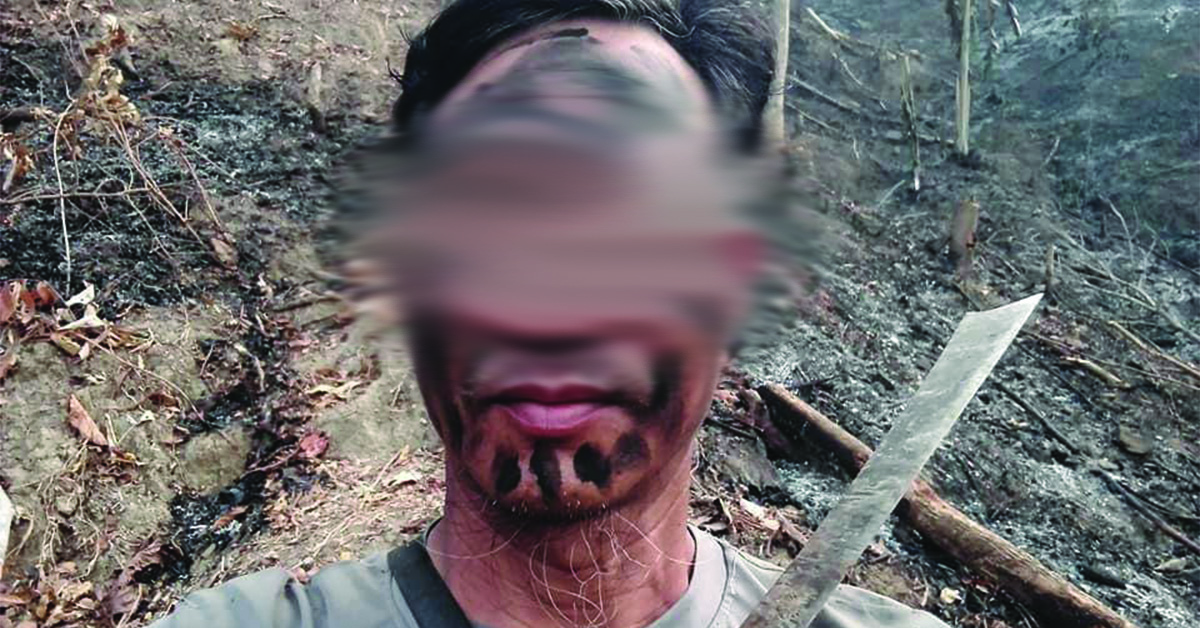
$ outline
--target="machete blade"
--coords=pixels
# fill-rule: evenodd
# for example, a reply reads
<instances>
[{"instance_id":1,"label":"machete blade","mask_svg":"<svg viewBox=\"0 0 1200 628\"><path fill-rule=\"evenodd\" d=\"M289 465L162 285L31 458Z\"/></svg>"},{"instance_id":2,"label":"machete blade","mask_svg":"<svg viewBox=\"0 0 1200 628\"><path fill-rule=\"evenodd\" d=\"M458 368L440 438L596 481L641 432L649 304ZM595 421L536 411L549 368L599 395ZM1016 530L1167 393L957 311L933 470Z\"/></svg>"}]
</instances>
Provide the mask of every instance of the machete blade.
<instances>
[{"instance_id":1,"label":"machete blade","mask_svg":"<svg viewBox=\"0 0 1200 628\"><path fill-rule=\"evenodd\" d=\"M930 372L843 497L821 523L799 555L776 582L754 613L742 624L742 628L808 628L850 568L873 539L987 377L1043 297L1041 293L1011 304L984 312L967 313Z\"/></svg>"}]
</instances>

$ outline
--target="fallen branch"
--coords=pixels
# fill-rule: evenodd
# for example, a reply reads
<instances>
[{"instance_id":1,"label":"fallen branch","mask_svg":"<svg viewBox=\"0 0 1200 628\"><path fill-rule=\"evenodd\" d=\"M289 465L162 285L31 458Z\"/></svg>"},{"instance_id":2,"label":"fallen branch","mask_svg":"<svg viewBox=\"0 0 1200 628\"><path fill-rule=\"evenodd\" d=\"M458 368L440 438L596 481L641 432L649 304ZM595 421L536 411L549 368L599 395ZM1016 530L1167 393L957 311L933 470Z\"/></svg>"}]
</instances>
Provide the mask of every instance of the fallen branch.
<instances>
[{"instance_id":1,"label":"fallen branch","mask_svg":"<svg viewBox=\"0 0 1200 628\"><path fill-rule=\"evenodd\" d=\"M1136 628L1133 624L1037 561L1034 557L972 520L944 500L924 481L916 480L898 510L902 517L925 537L975 572L990 580L1026 606L1047 625L1066 628ZM806 435L813 435L836 454L847 466L858 471L873 454L871 449L831 420L777 384L769 384L758 390L775 412L775 420L789 419L796 431L802 429Z\"/></svg>"}]
</instances>

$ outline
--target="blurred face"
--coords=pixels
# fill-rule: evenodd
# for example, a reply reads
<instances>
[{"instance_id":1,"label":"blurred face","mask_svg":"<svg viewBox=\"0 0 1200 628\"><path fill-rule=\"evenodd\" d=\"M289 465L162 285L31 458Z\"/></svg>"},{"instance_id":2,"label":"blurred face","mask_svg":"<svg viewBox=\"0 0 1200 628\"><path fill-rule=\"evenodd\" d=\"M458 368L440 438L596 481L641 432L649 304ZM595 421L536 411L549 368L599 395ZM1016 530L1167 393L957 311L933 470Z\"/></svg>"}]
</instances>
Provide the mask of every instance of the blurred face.
<instances>
[{"instance_id":1,"label":"blurred face","mask_svg":"<svg viewBox=\"0 0 1200 628\"><path fill-rule=\"evenodd\" d=\"M650 30L635 26L582 21L559 23L521 36L495 50L435 110L423 130L419 169L404 185L402 207L386 229L387 257L405 291L419 382L432 419L445 443L450 479L506 510L529 518L578 520L649 497L689 471L693 436L704 416L728 345L744 312L757 260L757 236L737 219L733 200L739 191L721 161L716 118L700 81L669 45Z\"/></svg>"}]
</instances>

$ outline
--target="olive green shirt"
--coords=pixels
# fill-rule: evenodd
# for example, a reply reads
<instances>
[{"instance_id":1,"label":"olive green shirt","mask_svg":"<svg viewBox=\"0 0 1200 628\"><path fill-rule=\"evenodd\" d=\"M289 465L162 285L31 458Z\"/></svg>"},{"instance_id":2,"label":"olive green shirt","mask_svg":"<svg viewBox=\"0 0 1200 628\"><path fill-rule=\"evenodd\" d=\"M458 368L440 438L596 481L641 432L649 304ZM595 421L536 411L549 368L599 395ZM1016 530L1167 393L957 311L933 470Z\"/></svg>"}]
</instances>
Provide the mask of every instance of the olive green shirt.
<instances>
[{"instance_id":1,"label":"olive green shirt","mask_svg":"<svg viewBox=\"0 0 1200 628\"><path fill-rule=\"evenodd\" d=\"M307 584L301 584L279 567L238 578L221 586L191 594L172 613L151 628L420 628L416 622L389 571L386 554L381 553L361 561L336 563L318 571ZM783 569L745 554L704 532L691 529L696 542L696 558L692 579L683 597L647 628L739 628ZM815 622L812 628L948 628L945 623L924 612L913 610L888 598L844 584L837 589Z\"/></svg>"}]
</instances>

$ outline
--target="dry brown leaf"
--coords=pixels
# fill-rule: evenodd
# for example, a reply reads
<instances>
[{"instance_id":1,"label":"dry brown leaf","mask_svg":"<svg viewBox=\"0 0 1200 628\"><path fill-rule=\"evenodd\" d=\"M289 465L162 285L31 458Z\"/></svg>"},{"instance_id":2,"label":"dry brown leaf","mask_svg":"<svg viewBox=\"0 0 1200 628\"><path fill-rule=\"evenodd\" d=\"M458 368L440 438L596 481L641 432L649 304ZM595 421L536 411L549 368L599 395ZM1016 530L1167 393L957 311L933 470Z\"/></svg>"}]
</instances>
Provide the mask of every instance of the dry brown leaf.
<instances>
[{"instance_id":1,"label":"dry brown leaf","mask_svg":"<svg viewBox=\"0 0 1200 628\"><path fill-rule=\"evenodd\" d=\"M387 480L386 484L389 487L402 486L418 482L422 479L422 475L414 471L407 470L399 472Z\"/></svg>"},{"instance_id":2,"label":"dry brown leaf","mask_svg":"<svg viewBox=\"0 0 1200 628\"><path fill-rule=\"evenodd\" d=\"M56 591L56 597L60 604L69 603L75 603L85 596L91 595L94 591L92 582L88 581L76 581L65 582L62 587Z\"/></svg>"},{"instance_id":3,"label":"dry brown leaf","mask_svg":"<svg viewBox=\"0 0 1200 628\"><path fill-rule=\"evenodd\" d=\"M334 386L330 384L320 384L312 387L304 392L313 396L320 395L327 395L335 397L339 399L345 400L350 392L355 388L363 384L363 382L358 380L349 380L338 386Z\"/></svg>"},{"instance_id":4,"label":"dry brown leaf","mask_svg":"<svg viewBox=\"0 0 1200 628\"><path fill-rule=\"evenodd\" d=\"M14 294L25 310L24 314L26 318L30 317L36 309L37 304L34 294L24 286L24 282L15 282L15 288ZM27 323L27 320L22 321Z\"/></svg>"},{"instance_id":5,"label":"dry brown leaf","mask_svg":"<svg viewBox=\"0 0 1200 628\"><path fill-rule=\"evenodd\" d=\"M219 530L224 528L236 520L236 518L244 513L249 508L246 506L235 506L214 521L210 529L213 531Z\"/></svg>"},{"instance_id":6,"label":"dry brown leaf","mask_svg":"<svg viewBox=\"0 0 1200 628\"><path fill-rule=\"evenodd\" d=\"M0 287L0 325L7 323L16 311L17 305L17 298L16 293L20 288L20 284L16 282L12 282Z\"/></svg>"},{"instance_id":7,"label":"dry brown leaf","mask_svg":"<svg viewBox=\"0 0 1200 628\"><path fill-rule=\"evenodd\" d=\"M312 431L307 433L300 439L299 446L300 456L305 459L314 459L324 454L328 447L329 441L328 437L324 433L317 431Z\"/></svg>"},{"instance_id":8,"label":"dry brown leaf","mask_svg":"<svg viewBox=\"0 0 1200 628\"><path fill-rule=\"evenodd\" d=\"M241 22L235 20L231 20L226 29L226 36L231 38L240 42L245 42L256 37L259 33L258 28L254 25Z\"/></svg>"},{"instance_id":9,"label":"dry brown leaf","mask_svg":"<svg viewBox=\"0 0 1200 628\"><path fill-rule=\"evenodd\" d=\"M50 340L64 352L74 357L79 355L82 350L82 346L74 340L63 334L55 332L50 335Z\"/></svg>"},{"instance_id":10,"label":"dry brown leaf","mask_svg":"<svg viewBox=\"0 0 1200 628\"><path fill-rule=\"evenodd\" d=\"M98 311L95 305L91 304L85 306L85 312L83 317L59 328L60 331L70 331L78 329L101 329L106 327L110 324L98 316Z\"/></svg>"},{"instance_id":11,"label":"dry brown leaf","mask_svg":"<svg viewBox=\"0 0 1200 628\"><path fill-rule=\"evenodd\" d=\"M0 185L0 193L6 194L16 186L34 166L33 158L29 149L14 140L6 141L0 141L0 155L9 161Z\"/></svg>"},{"instance_id":12,"label":"dry brown leaf","mask_svg":"<svg viewBox=\"0 0 1200 628\"><path fill-rule=\"evenodd\" d=\"M144 547L137 551L126 566L125 570L129 572L131 576L150 566L160 564L162 559L161 554L161 542L154 540L150 540Z\"/></svg>"},{"instance_id":13,"label":"dry brown leaf","mask_svg":"<svg viewBox=\"0 0 1200 628\"><path fill-rule=\"evenodd\" d=\"M90 416L79 400L74 395L70 395L68 402L68 422L86 441L105 448L109 445L108 440Z\"/></svg>"},{"instance_id":14,"label":"dry brown leaf","mask_svg":"<svg viewBox=\"0 0 1200 628\"><path fill-rule=\"evenodd\" d=\"M27 591L23 591L18 594L6 594L0 593L0 609L6 608L21 607L27 604L31 601L31 596Z\"/></svg>"},{"instance_id":15,"label":"dry brown leaf","mask_svg":"<svg viewBox=\"0 0 1200 628\"><path fill-rule=\"evenodd\" d=\"M37 307L49 307L58 303L62 299L50 284L44 281L39 281L36 285L34 291Z\"/></svg>"},{"instance_id":16,"label":"dry brown leaf","mask_svg":"<svg viewBox=\"0 0 1200 628\"><path fill-rule=\"evenodd\" d=\"M17 348L14 346L9 348L3 355L0 355L0 381L3 381L16 365L17 359Z\"/></svg>"},{"instance_id":17,"label":"dry brown leaf","mask_svg":"<svg viewBox=\"0 0 1200 628\"><path fill-rule=\"evenodd\" d=\"M228 242L224 239L219 237L212 237L210 243L215 257L217 261L227 268L232 270L237 268L238 256L237 250Z\"/></svg>"},{"instance_id":18,"label":"dry brown leaf","mask_svg":"<svg viewBox=\"0 0 1200 628\"><path fill-rule=\"evenodd\" d=\"M131 583L121 583L107 587L101 600L108 613L113 616L125 614L136 610L141 597L139 585Z\"/></svg>"},{"instance_id":19,"label":"dry brown leaf","mask_svg":"<svg viewBox=\"0 0 1200 628\"><path fill-rule=\"evenodd\" d=\"M89 282L85 282L85 289L71 297L65 304L68 307L78 305L85 306L91 304L95 297L95 285Z\"/></svg>"}]
</instances>

